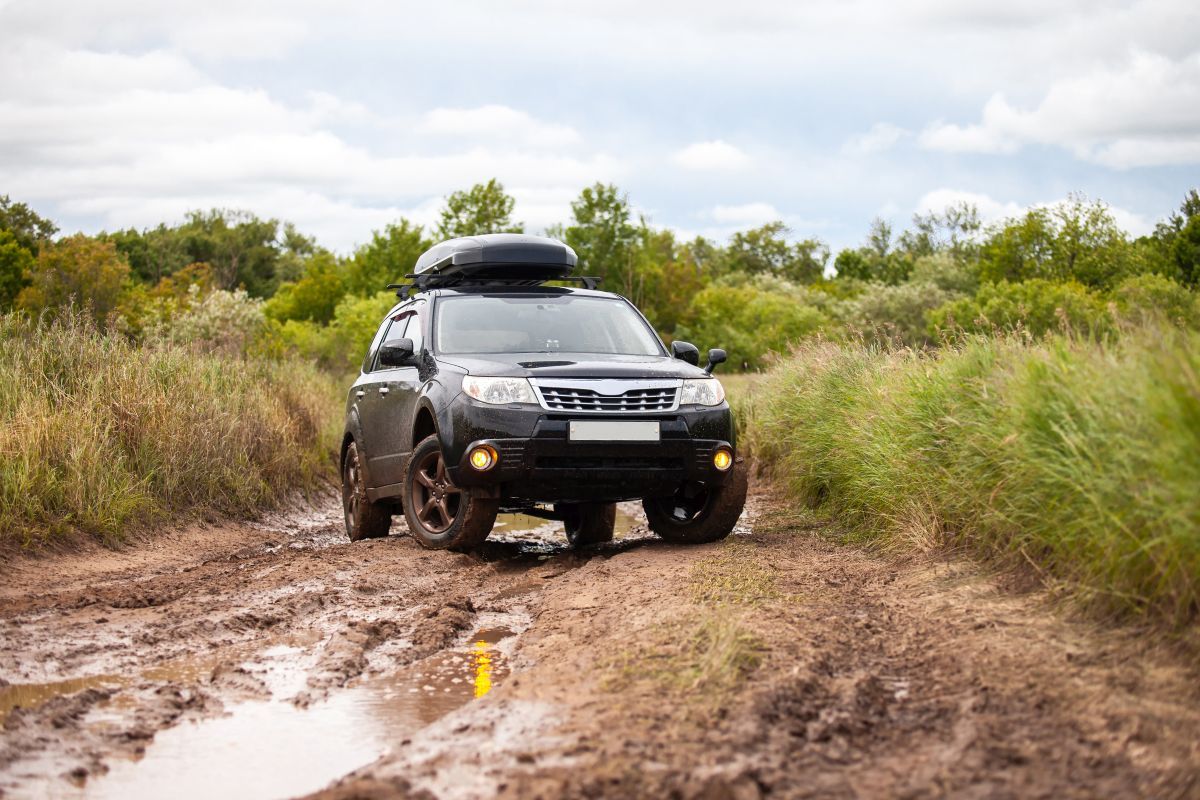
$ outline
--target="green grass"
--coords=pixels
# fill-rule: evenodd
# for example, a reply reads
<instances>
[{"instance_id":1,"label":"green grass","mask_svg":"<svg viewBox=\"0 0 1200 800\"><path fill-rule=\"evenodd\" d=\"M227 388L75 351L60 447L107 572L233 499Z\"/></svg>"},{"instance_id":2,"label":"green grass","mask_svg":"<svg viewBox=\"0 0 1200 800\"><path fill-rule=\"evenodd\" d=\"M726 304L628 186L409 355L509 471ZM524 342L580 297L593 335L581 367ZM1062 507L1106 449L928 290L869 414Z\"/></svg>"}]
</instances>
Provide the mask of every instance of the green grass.
<instances>
[{"instance_id":1,"label":"green grass","mask_svg":"<svg viewBox=\"0 0 1200 800\"><path fill-rule=\"evenodd\" d=\"M890 351L859 345L807 344L778 366L755 393L749 437L756 454L795 497L836 514L856 537L896 546L948 544L1024 562L1086 604L1128 614L1144 614L1179 625L1195 621L1200 600L1200 333L1153 326L1104 343L1063 336L1032 342L1019 337L973 338L936 352Z\"/></svg>"},{"instance_id":2,"label":"green grass","mask_svg":"<svg viewBox=\"0 0 1200 800\"><path fill-rule=\"evenodd\" d=\"M329 474L340 415L333 382L308 364L291 361L246 360L195 353L176 347L139 347L116 335L107 335L80 319L37 323L13 314L0 317L0 542L27 546L81 531L115 544L129 532L163 521L192 515L253 513Z\"/></svg>"}]
</instances>

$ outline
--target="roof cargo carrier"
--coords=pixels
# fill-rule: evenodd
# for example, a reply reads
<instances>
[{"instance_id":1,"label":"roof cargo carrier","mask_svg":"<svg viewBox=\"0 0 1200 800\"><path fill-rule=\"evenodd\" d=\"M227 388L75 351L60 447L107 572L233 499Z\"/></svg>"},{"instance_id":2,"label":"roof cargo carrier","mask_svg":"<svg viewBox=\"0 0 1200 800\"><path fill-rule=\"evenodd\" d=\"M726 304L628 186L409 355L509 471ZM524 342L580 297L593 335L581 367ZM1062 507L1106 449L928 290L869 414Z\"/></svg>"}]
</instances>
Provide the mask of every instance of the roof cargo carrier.
<instances>
[{"instance_id":1,"label":"roof cargo carrier","mask_svg":"<svg viewBox=\"0 0 1200 800\"><path fill-rule=\"evenodd\" d=\"M455 276L465 279L551 280L565 278L576 267L577 257L573 249L561 242L545 237L520 234L506 234L500 233L451 239L436 245L420 256L415 267L415 275L422 278L435 275L447 278Z\"/></svg>"}]
</instances>

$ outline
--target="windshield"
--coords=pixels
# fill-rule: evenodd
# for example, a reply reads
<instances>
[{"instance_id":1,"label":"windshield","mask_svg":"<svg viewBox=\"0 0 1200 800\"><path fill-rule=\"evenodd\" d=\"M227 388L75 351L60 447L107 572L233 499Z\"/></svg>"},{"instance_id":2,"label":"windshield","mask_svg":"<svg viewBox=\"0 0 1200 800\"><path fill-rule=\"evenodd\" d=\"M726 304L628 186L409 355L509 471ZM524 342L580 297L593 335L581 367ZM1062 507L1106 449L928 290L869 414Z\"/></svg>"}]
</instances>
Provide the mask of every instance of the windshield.
<instances>
[{"instance_id":1,"label":"windshield","mask_svg":"<svg viewBox=\"0 0 1200 800\"><path fill-rule=\"evenodd\" d=\"M441 297L437 303L435 345L438 352L446 354L480 354L550 352L638 355L663 355L663 350L653 331L629 304L620 299L566 295L535 296L458 295Z\"/></svg>"}]
</instances>

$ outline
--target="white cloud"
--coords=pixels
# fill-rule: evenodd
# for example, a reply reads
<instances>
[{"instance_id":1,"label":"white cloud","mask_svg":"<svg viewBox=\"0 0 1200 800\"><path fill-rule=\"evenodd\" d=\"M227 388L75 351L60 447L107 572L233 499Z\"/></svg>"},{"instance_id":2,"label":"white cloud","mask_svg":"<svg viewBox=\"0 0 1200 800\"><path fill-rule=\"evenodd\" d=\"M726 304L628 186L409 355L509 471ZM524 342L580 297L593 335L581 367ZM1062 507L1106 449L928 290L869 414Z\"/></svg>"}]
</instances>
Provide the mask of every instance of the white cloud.
<instances>
[{"instance_id":1,"label":"white cloud","mask_svg":"<svg viewBox=\"0 0 1200 800\"><path fill-rule=\"evenodd\" d=\"M890 123L883 122L874 124L867 132L853 136L843 145L842 150L844 154L859 156L883 152L891 149L903 138L909 135L908 131Z\"/></svg>"},{"instance_id":2,"label":"white cloud","mask_svg":"<svg viewBox=\"0 0 1200 800\"><path fill-rule=\"evenodd\" d=\"M1157 54L1136 53L1118 68L1100 68L1083 75L1053 82L1038 105L1028 111L1014 106L1001 94L994 95L984 106L980 122L963 126L936 122L922 132L919 143L926 148L951 152L1012 153L1023 143L1058 145L1070 149L1078 158L1118 169L1159 165L1200 163L1200 52L1176 61Z\"/></svg>"},{"instance_id":3,"label":"white cloud","mask_svg":"<svg viewBox=\"0 0 1200 800\"><path fill-rule=\"evenodd\" d=\"M720 139L709 141L694 143L675 153L672 158L676 164L690 170L707 171L733 170L747 165L750 159L744 152L735 146Z\"/></svg>"},{"instance_id":4,"label":"white cloud","mask_svg":"<svg viewBox=\"0 0 1200 800\"><path fill-rule=\"evenodd\" d=\"M438 108L425 113L417 125L418 131L428 134L486 141L491 140L510 141L530 146L554 147L579 143L581 138L578 132L569 126L537 120L525 112L501 105L487 105L475 108Z\"/></svg>"},{"instance_id":5,"label":"white cloud","mask_svg":"<svg viewBox=\"0 0 1200 800\"><path fill-rule=\"evenodd\" d=\"M717 205L708 212L707 216L718 223L750 227L755 227L773 221L782 219L782 215L772 204L763 202L756 202L747 204L730 206L726 205Z\"/></svg>"}]
</instances>

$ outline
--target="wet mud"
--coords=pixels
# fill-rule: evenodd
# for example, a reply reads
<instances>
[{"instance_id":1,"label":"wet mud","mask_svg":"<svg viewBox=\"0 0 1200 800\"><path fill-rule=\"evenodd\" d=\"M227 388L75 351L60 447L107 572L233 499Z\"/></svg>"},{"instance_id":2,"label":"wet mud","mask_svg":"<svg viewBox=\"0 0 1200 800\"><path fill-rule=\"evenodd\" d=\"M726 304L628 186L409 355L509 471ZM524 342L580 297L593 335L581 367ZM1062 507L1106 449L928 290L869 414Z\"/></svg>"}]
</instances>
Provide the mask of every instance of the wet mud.
<instances>
[{"instance_id":1,"label":"wet mud","mask_svg":"<svg viewBox=\"0 0 1200 800\"><path fill-rule=\"evenodd\" d=\"M819 524L760 491L729 541L698 547L671 546L651 536L636 504L622 504L614 543L576 552L567 547L559 522L503 514L490 541L471 555L421 550L398 522L387 539L348 543L334 498L256 522L171 531L123 552L100 551L20 559L4 567L0 596L0 791L3 798L313 797L993 797L1200 796L1200 702L1194 665L1139 633L1070 621L1038 594L1015 595L967 564L929 560L897 562L832 543Z\"/></svg>"}]
</instances>

